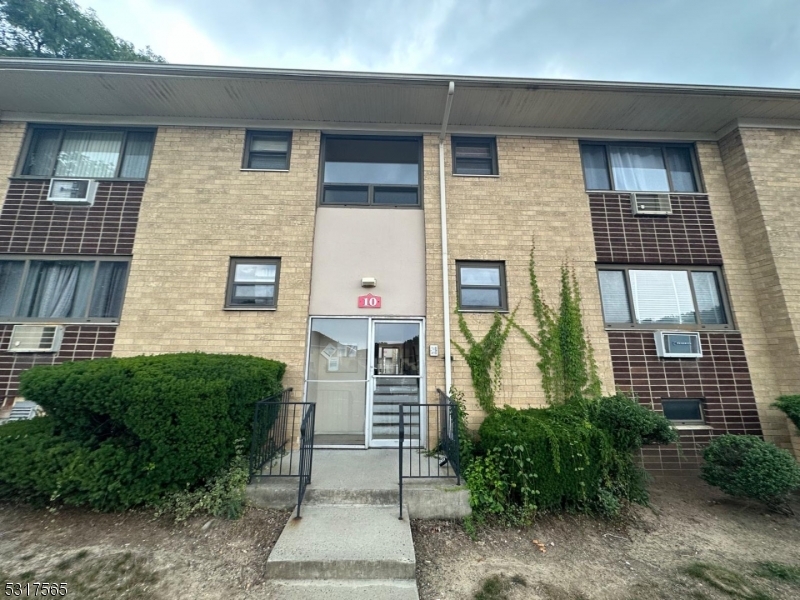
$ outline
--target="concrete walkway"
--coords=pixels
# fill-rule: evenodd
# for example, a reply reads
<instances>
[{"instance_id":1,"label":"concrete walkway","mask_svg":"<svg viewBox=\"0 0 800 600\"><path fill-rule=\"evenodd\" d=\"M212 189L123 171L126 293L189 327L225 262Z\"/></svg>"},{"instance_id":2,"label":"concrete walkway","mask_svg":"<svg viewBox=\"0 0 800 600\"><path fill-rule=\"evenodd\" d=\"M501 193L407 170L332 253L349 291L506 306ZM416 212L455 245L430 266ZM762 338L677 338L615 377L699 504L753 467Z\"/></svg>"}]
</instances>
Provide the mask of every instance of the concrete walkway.
<instances>
[{"instance_id":1,"label":"concrete walkway","mask_svg":"<svg viewBox=\"0 0 800 600\"><path fill-rule=\"evenodd\" d=\"M456 486L456 478L404 480L404 518L399 520L399 458L396 450L315 450L311 480L302 506L300 519L290 518L267 561L267 573L271 581L268 597L285 600L362 600L418 600L415 576L416 563L409 518L459 518L471 513L465 488ZM295 507L297 499L297 478L272 478L248 485L248 495L252 504L270 507ZM416 451L405 451L406 473L427 475L441 473L440 458L426 456Z\"/></svg>"}]
</instances>

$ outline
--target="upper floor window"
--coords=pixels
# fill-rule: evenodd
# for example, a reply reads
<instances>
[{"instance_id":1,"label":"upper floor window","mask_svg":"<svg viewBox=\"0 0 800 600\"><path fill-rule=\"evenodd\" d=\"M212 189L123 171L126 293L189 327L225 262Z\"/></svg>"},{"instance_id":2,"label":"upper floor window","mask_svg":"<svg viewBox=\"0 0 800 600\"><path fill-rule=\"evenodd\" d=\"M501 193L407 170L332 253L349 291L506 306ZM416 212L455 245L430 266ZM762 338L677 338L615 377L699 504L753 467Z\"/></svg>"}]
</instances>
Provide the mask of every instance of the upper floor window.
<instances>
[{"instance_id":1,"label":"upper floor window","mask_svg":"<svg viewBox=\"0 0 800 600\"><path fill-rule=\"evenodd\" d=\"M456 269L459 309L465 311L504 311L508 308L506 291L505 268L504 262L474 261L456 261Z\"/></svg>"},{"instance_id":2,"label":"upper floor window","mask_svg":"<svg viewBox=\"0 0 800 600\"><path fill-rule=\"evenodd\" d=\"M0 260L0 320L9 321L63 320L68 321L116 321L120 317L128 270L128 260L118 258L110 259L88 260L80 258L46 257L27 258L21 257Z\"/></svg>"},{"instance_id":3,"label":"upper floor window","mask_svg":"<svg viewBox=\"0 0 800 600\"><path fill-rule=\"evenodd\" d=\"M458 137L453 136L452 140L453 148L453 174L462 175L489 176L498 174L496 143L495 138L480 137L476 138Z\"/></svg>"},{"instance_id":4,"label":"upper floor window","mask_svg":"<svg viewBox=\"0 0 800 600\"><path fill-rule=\"evenodd\" d=\"M600 268L598 273L605 324L614 325L672 327L677 326L696 329L700 327L727 328L730 322L726 296L722 284L719 270L714 268L693 268L689 269L605 266Z\"/></svg>"},{"instance_id":5,"label":"upper floor window","mask_svg":"<svg viewBox=\"0 0 800 600\"><path fill-rule=\"evenodd\" d=\"M420 206L420 192L419 188L421 163L420 155L421 147L419 138L395 137L357 137L325 136L323 143L323 169L321 203L329 205L384 206Z\"/></svg>"},{"instance_id":6,"label":"upper floor window","mask_svg":"<svg viewBox=\"0 0 800 600\"><path fill-rule=\"evenodd\" d=\"M246 137L243 169L258 170L268 170L285 171L289 169L289 161L292 135L290 131L284 132L272 132L248 131Z\"/></svg>"},{"instance_id":7,"label":"upper floor window","mask_svg":"<svg viewBox=\"0 0 800 600\"><path fill-rule=\"evenodd\" d=\"M84 128L37 126L30 129L20 175L35 177L68 177L102 179L146 179L153 146L155 133L151 130L125 129L94 129Z\"/></svg>"},{"instance_id":8,"label":"upper floor window","mask_svg":"<svg viewBox=\"0 0 800 600\"><path fill-rule=\"evenodd\" d=\"M699 192L699 179L691 145L681 144L585 143L581 145L581 150L586 186L588 190L640 191L654 192Z\"/></svg>"}]
</instances>

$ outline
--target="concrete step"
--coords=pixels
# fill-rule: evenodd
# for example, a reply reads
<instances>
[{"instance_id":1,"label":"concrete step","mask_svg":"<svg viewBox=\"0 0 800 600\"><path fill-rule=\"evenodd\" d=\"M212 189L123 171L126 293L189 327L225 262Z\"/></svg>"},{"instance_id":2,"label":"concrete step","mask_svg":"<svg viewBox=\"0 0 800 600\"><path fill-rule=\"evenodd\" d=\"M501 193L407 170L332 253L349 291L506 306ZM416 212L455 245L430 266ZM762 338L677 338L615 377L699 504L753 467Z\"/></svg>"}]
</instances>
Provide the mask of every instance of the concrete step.
<instances>
[{"instance_id":1,"label":"concrete step","mask_svg":"<svg viewBox=\"0 0 800 600\"><path fill-rule=\"evenodd\" d=\"M266 573L270 579L303 580L354 580L399 579L414 580L416 564L412 536L408 519L398 520L398 507L354 505L309 505L302 506L302 519L290 519L267 560Z\"/></svg>"},{"instance_id":2,"label":"concrete step","mask_svg":"<svg viewBox=\"0 0 800 600\"><path fill-rule=\"evenodd\" d=\"M290 580L279 580L271 582L271 592L275 593L269 597L285 600L418 600L419 596L415 582L410 580L350 580L328 581Z\"/></svg>"},{"instance_id":3,"label":"concrete step","mask_svg":"<svg viewBox=\"0 0 800 600\"><path fill-rule=\"evenodd\" d=\"M464 486L455 486L455 478L438 480L411 481L404 485L404 503L411 518L430 519L461 519L471 514L468 491ZM390 506L399 515L399 489L378 488L372 489L345 489L341 488L307 489L301 512L305 516L306 507L317 505L359 505ZM251 484L247 489L248 499L255 507L289 509L296 507L297 495L296 481L294 486L283 486Z\"/></svg>"}]
</instances>

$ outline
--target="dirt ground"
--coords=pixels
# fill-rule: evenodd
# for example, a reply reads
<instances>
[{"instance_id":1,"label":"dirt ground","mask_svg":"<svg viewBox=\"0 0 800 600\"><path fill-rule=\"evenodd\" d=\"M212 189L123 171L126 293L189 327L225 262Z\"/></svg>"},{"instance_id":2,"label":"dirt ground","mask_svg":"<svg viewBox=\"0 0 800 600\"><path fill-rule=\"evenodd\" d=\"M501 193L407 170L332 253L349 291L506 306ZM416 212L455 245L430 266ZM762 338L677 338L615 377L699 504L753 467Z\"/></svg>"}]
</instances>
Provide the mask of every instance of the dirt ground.
<instances>
[{"instance_id":1,"label":"dirt ground","mask_svg":"<svg viewBox=\"0 0 800 600\"><path fill-rule=\"evenodd\" d=\"M651 487L652 508L637 507L625 519L611 523L578 516L545 516L525 530L483 526L472 540L460 522L416 521L412 523L417 555L419 589L421 600L473 599L491 576L505 576L483 590L482 600L546 599L551 600L720 600L772 600L800 598L800 502L794 502L795 518L768 513L758 507L725 499L721 493L695 480L689 482L658 482ZM0 581L68 582L68 599L115 600L229 599L250 600L268 597L264 568L268 556L290 513L249 508L241 521L196 519L179 526L165 518L155 520L151 513L102 514L68 508L53 512L21 506L0 505ZM767 560L790 570L783 579L756 573Z\"/></svg>"},{"instance_id":2,"label":"dirt ground","mask_svg":"<svg viewBox=\"0 0 800 600\"><path fill-rule=\"evenodd\" d=\"M543 516L531 527L522 530L479 526L473 541L460 524L443 521L419 521L414 523L418 583L421 600L474 598L488 578L502 574L478 598L493 599L604 600L673 600L692 599L793 600L800 598L800 502L792 501L796 517L771 514L757 506L730 500L698 480L655 482L651 487L651 508L635 507L626 518L610 523L579 516ZM781 563L765 573L763 562Z\"/></svg>"},{"instance_id":3,"label":"dirt ground","mask_svg":"<svg viewBox=\"0 0 800 600\"><path fill-rule=\"evenodd\" d=\"M273 511L249 508L239 521L203 518L177 525L167 518L156 520L150 512L132 512L121 514L102 514L76 509L64 509L54 512L20 506L0 505L0 583L26 581L68 584L67 600L123 600L224 599L237 600L260 598L265 581L264 570L268 555L289 517L289 511Z\"/></svg>"}]
</instances>

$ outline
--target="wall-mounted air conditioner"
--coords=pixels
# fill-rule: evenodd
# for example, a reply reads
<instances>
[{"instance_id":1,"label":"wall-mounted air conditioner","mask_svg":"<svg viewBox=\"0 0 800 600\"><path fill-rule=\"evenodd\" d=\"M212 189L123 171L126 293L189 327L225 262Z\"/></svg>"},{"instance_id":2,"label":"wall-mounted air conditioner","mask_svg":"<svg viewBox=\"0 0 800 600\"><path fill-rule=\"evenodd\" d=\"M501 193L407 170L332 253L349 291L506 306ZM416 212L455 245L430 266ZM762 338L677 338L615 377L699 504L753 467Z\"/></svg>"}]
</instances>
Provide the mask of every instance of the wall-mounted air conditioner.
<instances>
[{"instance_id":1,"label":"wall-mounted air conditioner","mask_svg":"<svg viewBox=\"0 0 800 600\"><path fill-rule=\"evenodd\" d=\"M668 215L672 214L672 210L670 197L668 193L655 193L633 192L630 195L631 207L633 215Z\"/></svg>"},{"instance_id":2,"label":"wall-mounted air conditioner","mask_svg":"<svg viewBox=\"0 0 800 600\"><path fill-rule=\"evenodd\" d=\"M51 179L48 197L48 201L58 205L75 206L93 206L98 182L92 179L67 179L55 178Z\"/></svg>"},{"instance_id":3,"label":"wall-mounted air conditioner","mask_svg":"<svg viewBox=\"0 0 800 600\"><path fill-rule=\"evenodd\" d=\"M64 330L63 326L57 325L15 325L13 329L8 349L9 352L25 353L42 352L57 352L60 347Z\"/></svg>"},{"instance_id":4,"label":"wall-mounted air conditioner","mask_svg":"<svg viewBox=\"0 0 800 600\"><path fill-rule=\"evenodd\" d=\"M657 353L659 357L670 358L698 358L702 357L702 351L699 333L695 332L671 331L665 331L659 330L655 332L655 341Z\"/></svg>"}]
</instances>

